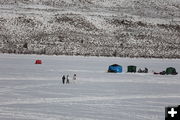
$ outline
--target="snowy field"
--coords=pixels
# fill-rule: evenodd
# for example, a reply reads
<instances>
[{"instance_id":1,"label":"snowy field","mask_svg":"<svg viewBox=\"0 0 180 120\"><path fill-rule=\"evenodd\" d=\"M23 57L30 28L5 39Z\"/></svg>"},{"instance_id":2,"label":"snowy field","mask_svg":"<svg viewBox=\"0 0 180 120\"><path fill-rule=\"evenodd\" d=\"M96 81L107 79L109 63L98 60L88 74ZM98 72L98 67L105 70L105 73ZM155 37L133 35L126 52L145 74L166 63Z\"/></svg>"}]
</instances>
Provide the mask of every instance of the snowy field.
<instances>
[{"instance_id":1,"label":"snowy field","mask_svg":"<svg viewBox=\"0 0 180 120\"><path fill-rule=\"evenodd\" d=\"M93 57L52 56L28 55L14 55L0 54L0 120L164 120L165 110L165 106L180 104L180 75L172 76L174 75L153 75L152 71L160 72L171 66L176 68L178 73L180 70L180 60L158 59L149 59L119 58ZM150 73L146 74L132 73L134 74L126 73L126 65L135 65L142 68L146 67L149 68ZM123 66L123 73L114 74L106 72L109 64L110 65L115 63L119 64ZM70 84L63 85L60 78L64 75L70 74ZM40 65L35 65L34 63L36 59L41 59L44 63ZM71 77L75 72L77 75L77 81L73 82Z\"/></svg>"}]
</instances>

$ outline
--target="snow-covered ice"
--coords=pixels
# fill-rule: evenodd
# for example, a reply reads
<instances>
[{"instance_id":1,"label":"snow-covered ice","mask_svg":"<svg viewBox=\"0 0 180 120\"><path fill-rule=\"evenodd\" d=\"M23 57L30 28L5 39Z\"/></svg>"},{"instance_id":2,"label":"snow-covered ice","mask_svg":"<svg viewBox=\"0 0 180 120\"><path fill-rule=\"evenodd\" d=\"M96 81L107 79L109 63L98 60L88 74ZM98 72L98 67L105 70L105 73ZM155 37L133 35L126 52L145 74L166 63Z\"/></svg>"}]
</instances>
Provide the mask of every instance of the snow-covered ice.
<instances>
[{"instance_id":1,"label":"snow-covered ice","mask_svg":"<svg viewBox=\"0 0 180 120\"><path fill-rule=\"evenodd\" d=\"M132 58L93 57L57 56L31 55L16 55L0 54L0 120L163 120L165 113L165 106L180 104L180 75L172 76L174 75L153 75L152 71L156 71L159 72L171 66L176 68L178 73L180 70L180 59L154 59ZM126 73L126 67L129 65L136 65L141 68L145 67L149 68L150 73L146 74L131 73ZM116 74L108 73L106 72L109 64L110 65L116 63L123 66L123 73ZM63 85L61 82L61 76L69 74L71 83L67 85ZM34 63L36 59L41 59L44 64L36 65ZM77 73L77 81L73 82L71 80L74 73Z\"/></svg>"}]
</instances>

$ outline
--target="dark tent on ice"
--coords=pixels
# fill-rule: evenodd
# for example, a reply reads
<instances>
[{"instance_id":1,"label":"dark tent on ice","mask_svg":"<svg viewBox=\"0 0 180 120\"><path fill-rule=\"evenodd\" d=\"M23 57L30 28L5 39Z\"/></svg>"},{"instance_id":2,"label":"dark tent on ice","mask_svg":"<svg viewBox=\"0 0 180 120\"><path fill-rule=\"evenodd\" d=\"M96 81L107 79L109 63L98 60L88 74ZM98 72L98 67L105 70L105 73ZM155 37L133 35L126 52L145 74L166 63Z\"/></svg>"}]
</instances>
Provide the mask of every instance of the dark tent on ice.
<instances>
[{"instance_id":1,"label":"dark tent on ice","mask_svg":"<svg viewBox=\"0 0 180 120\"><path fill-rule=\"evenodd\" d=\"M127 67L127 72L134 72L135 73L136 72L136 68L138 67L131 65Z\"/></svg>"},{"instance_id":2,"label":"dark tent on ice","mask_svg":"<svg viewBox=\"0 0 180 120\"><path fill-rule=\"evenodd\" d=\"M166 74L168 75L171 74L169 75L174 75L178 74L176 71L176 69L172 67L170 67L166 69Z\"/></svg>"},{"instance_id":3,"label":"dark tent on ice","mask_svg":"<svg viewBox=\"0 0 180 120\"><path fill-rule=\"evenodd\" d=\"M108 69L108 72L119 73L123 72L122 71L122 66L121 66L117 64L112 64L114 65L110 65Z\"/></svg>"}]
</instances>

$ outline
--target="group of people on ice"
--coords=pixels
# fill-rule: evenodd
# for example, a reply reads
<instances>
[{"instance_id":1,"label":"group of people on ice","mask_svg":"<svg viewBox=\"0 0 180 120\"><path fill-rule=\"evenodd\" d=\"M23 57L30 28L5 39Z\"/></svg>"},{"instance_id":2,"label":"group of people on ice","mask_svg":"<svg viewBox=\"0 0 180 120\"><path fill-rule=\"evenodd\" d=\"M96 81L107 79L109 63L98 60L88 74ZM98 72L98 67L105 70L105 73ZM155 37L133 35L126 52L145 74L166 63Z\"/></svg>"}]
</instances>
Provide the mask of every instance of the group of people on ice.
<instances>
[{"instance_id":1,"label":"group of people on ice","mask_svg":"<svg viewBox=\"0 0 180 120\"><path fill-rule=\"evenodd\" d=\"M70 82L69 75L65 76L64 74L62 77L62 83L65 84L70 84ZM74 74L72 78L73 81L77 80L76 79L76 74Z\"/></svg>"}]
</instances>

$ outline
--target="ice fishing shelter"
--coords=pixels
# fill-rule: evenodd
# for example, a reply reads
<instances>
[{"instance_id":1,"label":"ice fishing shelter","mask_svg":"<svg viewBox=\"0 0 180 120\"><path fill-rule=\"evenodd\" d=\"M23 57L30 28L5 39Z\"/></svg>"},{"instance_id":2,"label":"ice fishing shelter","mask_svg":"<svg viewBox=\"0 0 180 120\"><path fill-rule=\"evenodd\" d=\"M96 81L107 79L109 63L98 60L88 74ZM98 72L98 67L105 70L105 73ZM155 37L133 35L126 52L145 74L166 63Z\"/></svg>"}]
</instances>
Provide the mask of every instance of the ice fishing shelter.
<instances>
[{"instance_id":1,"label":"ice fishing shelter","mask_svg":"<svg viewBox=\"0 0 180 120\"><path fill-rule=\"evenodd\" d=\"M36 59L35 64L42 64L42 60L37 60Z\"/></svg>"},{"instance_id":2,"label":"ice fishing shelter","mask_svg":"<svg viewBox=\"0 0 180 120\"><path fill-rule=\"evenodd\" d=\"M172 67L168 67L166 70L166 74L169 75L169 74L174 75L176 75L177 74L176 69Z\"/></svg>"},{"instance_id":3,"label":"ice fishing shelter","mask_svg":"<svg viewBox=\"0 0 180 120\"><path fill-rule=\"evenodd\" d=\"M117 64L112 64L114 65L110 65L108 69L108 72L119 73L123 72L122 71L122 66L121 66Z\"/></svg>"},{"instance_id":4,"label":"ice fishing shelter","mask_svg":"<svg viewBox=\"0 0 180 120\"><path fill-rule=\"evenodd\" d=\"M136 72L136 68L138 67L131 65L127 67L127 72L134 72L135 73Z\"/></svg>"}]
</instances>

